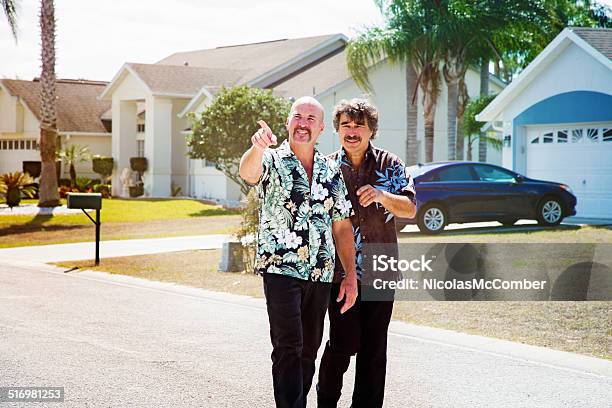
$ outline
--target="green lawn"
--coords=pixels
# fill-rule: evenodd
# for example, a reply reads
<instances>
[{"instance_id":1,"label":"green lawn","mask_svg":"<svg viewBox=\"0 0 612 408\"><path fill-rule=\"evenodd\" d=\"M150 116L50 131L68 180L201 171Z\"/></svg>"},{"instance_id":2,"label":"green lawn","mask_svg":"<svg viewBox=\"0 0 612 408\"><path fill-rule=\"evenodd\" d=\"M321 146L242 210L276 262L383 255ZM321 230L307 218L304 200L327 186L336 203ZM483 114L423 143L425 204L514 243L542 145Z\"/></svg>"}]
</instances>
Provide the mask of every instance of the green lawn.
<instances>
[{"instance_id":1,"label":"green lawn","mask_svg":"<svg viewBox=\"0 0 612 408\"><path fill-rule=\"evenodd\" d=\"M102 223L101 232L101 240L152 238L208 234L226 234L233 233L240 223L241 217L238 211L227 209L195 200L169 199L136 200L114 199L105 199L102 206L101 219ZM83 213L71 215L43 216L0 216L0 248L9 247L91 241L94 236L94 225ZM35 200L26 200L25 203L35 203Z\"/></svg>"},{"instance_id":2,"label":"green lawn","mask_svg":"<svg viewBox=\"0 0 612 408\"><path fill-rule=\"evenodd\" d=\"M142 199L134 200L113 198L103 200L101 216L103 222L141 222L221 215L227 215L240 214L234 210L228 210L216 205L207 204L196 200L172 199ZM22 224L37 225L78 225L92 223L83 213L73 215L41 216L0 216L0 227L10 225ZM36 203L36 200L23 200L22 203ZM64 199L61 204L66 204Z\"/></svg>"}]
</instances>

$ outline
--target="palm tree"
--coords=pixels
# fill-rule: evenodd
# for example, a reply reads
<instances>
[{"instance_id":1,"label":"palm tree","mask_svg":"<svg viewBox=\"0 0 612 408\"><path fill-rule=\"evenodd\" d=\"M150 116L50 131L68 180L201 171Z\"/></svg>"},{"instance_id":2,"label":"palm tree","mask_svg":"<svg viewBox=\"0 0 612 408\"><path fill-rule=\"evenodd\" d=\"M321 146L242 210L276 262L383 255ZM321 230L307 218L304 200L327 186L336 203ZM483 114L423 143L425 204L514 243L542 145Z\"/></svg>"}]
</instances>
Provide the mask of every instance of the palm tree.
<instances>
[{"instance_id":1,"label":"palm tree","mask_svg":"<svg viewBox=\"0 0 612 408\"><path fill-rule=\"evenodd\" d=\"M92 156L91 152L87 146L71 145L65 149L60 150L58 156L65 161L66 165L69 165L69 170L71 183L71 187L75 188L76 184L77 176L75 166L76 163L80 163L92 160Z\"/></svg>"},{"instance_id":2,"label":"palm tree","mask_svg":"<svg viewBox=\"0 0 612 408\"><path fill-rule=\"evenodd\" d=\"M532 28L534 20L545 14L544 9L536 2L529 0L513 0L509 2L501 2L497 0L441 0L436 2L438 12L436 28L440 46L444 55L444 66L443 71L448 90L447 122L448 144L448 159L455 159L457 155L457 123L456 119L463 116L458 113L459 101L459 84L465 78L465 74L469 65L476 64L493 52L497 51L493 40L496 33L502 33L510 27Z\"/></svg>"},{"instance_id":3,"label":"palm tree","mask_svg":"<svg viewBox=\"0 0 612 408\"><path fill-rule=\"evenodd\" d=\"M8 21L10 29L15 40L17 41L17 12L16 8L17 0L0 0L0 4Z\"/></svg>"},{"instance_id":4,"label":"palm tree","mask_svg":"<svg viewBox=\"0 0 612 408\"><path fill-rule=\"evenodd\" d=\"M372 91L368 71L371 66L387 58L391 64L404 64L406 71L407 119L406 160L408 166L417 162L417 144L416 135L417 109L416 105L417 87L421 89L424 116L425 134L425 161L433 161L433 145L435 112L440 89L440 55L434 41L432 26L432 9L428 2L412 0L374 0L386 20L383 27L374 27L364 31L347 45L347 63L348 69L356 83L367 91Z\"/></svg>"},{"instance_id":5,"label":"palm tree","mask_svg":"<svg viewBox=\"0 0 612 408\"><path fill-rule=\"evenodd\" d=\"M40 139L41 161L41 169L39 199L38 207L52 207L60 205L56 172L57 128L56 93L55 54L55 31L54 0L41 0L40 22L41 32L41 49L42 69L40 81L41 85Z\"/></svg>"}]
</instances>

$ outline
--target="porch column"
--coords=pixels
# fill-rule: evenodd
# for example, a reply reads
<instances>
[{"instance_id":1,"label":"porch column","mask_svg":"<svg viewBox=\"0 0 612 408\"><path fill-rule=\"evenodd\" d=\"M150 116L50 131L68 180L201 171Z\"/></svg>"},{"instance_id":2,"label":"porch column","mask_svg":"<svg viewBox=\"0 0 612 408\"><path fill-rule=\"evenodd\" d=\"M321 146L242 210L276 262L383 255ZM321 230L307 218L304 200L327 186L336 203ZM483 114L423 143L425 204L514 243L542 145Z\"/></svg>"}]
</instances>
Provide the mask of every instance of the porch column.
<instances>
[{"instance_id":1,"label":"porch column","mask_svg":"<svg viewBox=\"0 0 612 408\"><path fill-rule=\"evenodd\" d=\"M148 170L145 174L144 183L145 191L145 195L149 197L169 197L171 193L172 143L172 101L155 97L147 97L146 102L145 131L145 156L148 161Z\"/></svg>"},{"instance_id":2,"label":"porch column","mask_svg":"<svg viewBox=\"0 0 612 408\"><path fill-rule=\"evenodd\" d=\"M121 174L125 168L130 168L129 158L137 156L137 149L136 134L137 128L136 124L137 116L137 109L136 102L130 101L123 101L113 98L112 103L112 156L115 162L115 167L112 178L112 192L113 196L123 197L123 185L120 179Z\"/></svg>"}]
</instances>

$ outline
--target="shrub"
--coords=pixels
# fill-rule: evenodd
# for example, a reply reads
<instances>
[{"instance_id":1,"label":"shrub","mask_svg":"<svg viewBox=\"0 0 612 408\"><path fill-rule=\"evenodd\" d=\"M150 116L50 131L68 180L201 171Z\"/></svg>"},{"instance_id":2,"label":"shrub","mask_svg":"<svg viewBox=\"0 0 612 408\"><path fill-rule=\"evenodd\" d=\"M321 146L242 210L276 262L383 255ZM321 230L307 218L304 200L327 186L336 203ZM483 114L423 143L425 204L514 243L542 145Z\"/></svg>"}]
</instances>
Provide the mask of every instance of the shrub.
<instances>
[{"instance_id":1,"label":"shrub","mask_svg":"<svg viewBox=\"0 0 612 408\"><path fill-rule=\"evenodd\" d=\"M5 195L7 205L10 207L18 206L21 200L22 195L32 198L36 191L34 184L34 179L29 174L20 172L15 172L13 173L9 173L3 174L0 178L4 186L1 190L6 190Z\"/></svg>"},{"instance_id":2,"label":"shrub","mask_svg":"<svg viewBox=\"0 0 612 408\"><path fill-rule=\"evenodd\" d=\"M142 173L146 172L148 168L148 163L146 158L144 157L133 157L131 158L130 159L130 166L132 170L137 172L141 175L143 174Z\"/></svg>"},{"instance_id":3,"label":"shrub","mask_svg":"<svg viewBox=\"0 0 612 408\"><path fill-rule=\"evenodd\" d=\"M96 173L101 175L103 183L109 180L108 179L112 174L113 169L114 165L114 159L111 157L106 157L97 155L93 157L92 162L92 170Z\"/></svg>"},{"instance_id":4,"label":"shrub","mask_svg":"<svg viewBox=\"0 0 612 408\"><path fill-rule=\"evenodd\" d=\"M259 219L259 198L255 189L251 188L246 197L246 206L242 213L242 222L235 236L243 243L245 261L244 262L246 271L253 273L256 259L257 241L257 235Z\"/></svg>"},{"instance_id":5,"label":"shrub","mask_svg":"<svg viewBox=\"0 0 612 408\"><path fill-rule=\"evenodd\" d=\"M93 184L91 179L86 177L77 177L76 180L76 189L80 192L88 192L92 186Z\"/></svg>"},{"instance_id":6,"label":"shrub","mask_svg":"<svg viewBox=\"0 0 612 408\"><path fill-rule=\"evenodd\" d=\"M144 195L144 186L141 184L136 184L138 185L130 186L129 189L129 195L134 198L137 197Z\"/></svg>"},{"instance_id":7,"label":"shrub","mask_svg":"<svg viewBox=\"0 0 612 408\"><path fill-rule=\"evenodd\" d=\"M31 177L35 179L39 177L41 173L41 162L39 161L23 161L22 164L23 171L24 173L28 173Z\"/></svg>"},{"instance_id":8,"label":"shrub","mask_svg":"<svg viewBox=\"0 0 612 408\"><path fill-rule=\"evenodd\" d=\"M93 192L95 193L99 193L101 194L103 198L110 198L111 196L111 185L109 184L94 184L93 187Z\"/></svg>"}]
</instances>

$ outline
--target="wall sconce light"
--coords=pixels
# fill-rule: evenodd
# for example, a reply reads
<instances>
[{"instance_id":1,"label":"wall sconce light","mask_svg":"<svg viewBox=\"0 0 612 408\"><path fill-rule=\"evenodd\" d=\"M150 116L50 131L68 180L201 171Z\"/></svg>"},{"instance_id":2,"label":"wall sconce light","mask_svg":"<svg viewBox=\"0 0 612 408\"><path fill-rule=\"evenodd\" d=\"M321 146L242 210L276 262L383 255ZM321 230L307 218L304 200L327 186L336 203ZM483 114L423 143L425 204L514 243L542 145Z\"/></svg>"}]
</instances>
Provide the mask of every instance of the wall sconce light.
<instances>
[{"instance_id":1,"label":"wall sconce light","mask_svg":"<svg viewBox=\"0 0 612 408\"><path fill-rule=\"evenodd\" d=\"M509 148L511 145L511 135L505 135L503 139L503 143L504 147L505 147Z\"/></svg>"}]
</instances>

